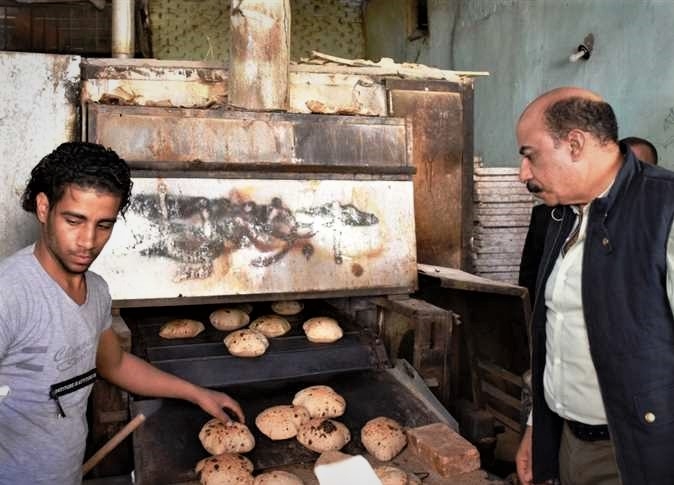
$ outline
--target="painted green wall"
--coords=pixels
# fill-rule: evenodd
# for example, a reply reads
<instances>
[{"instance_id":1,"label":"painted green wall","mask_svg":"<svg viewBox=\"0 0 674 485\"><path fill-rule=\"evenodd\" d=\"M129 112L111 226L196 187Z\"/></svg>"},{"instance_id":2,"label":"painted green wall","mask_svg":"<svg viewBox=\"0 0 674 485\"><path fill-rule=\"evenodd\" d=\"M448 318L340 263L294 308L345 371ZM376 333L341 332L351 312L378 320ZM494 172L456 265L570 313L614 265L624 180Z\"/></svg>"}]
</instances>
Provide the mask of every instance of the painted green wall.
<instances>
[{"instance_id":1,"label":"painted green wall","mask_svg":"<svg viewBox=\"0 0 674 485\"><path fill-rule=\"evenodd\" d=\"M557 86L576 85L592 89L603 95L613 106L618 117L621 136L640 136L650 139L659 150L663 166L674 169L674 0L428 0L430 37L408 42L402 29L401 39L390 43L372 41L372 34L386 30L387 17L378 15L378 11L396 3L404 11L405 0L371 0L366 11L367 55L374 58L384 55L401 60L424 62L438 67L465 70L489 70L492 76L476 80L475 107L475 152L489 166L514 166L518 163L514 124L524 106L540 93ZM590 31L595 36L595 47L590 60L570 63L568 58ZM394 30L404 27L389 21L389 27Z\"/></svg>"},{"instance_id":2,"label":"painted green wall","mask_svg":"<svg viewBox=\"0 0 674 485\"><path fill-rule=\"evenodd\" d=\"M154 57L161 59L182 59L227 62L229 56L230 16L231 0L151 0L149 6ZM309 56L312 50L347 58L363 58L365 54L365 43L362 22L362 0L291 0L291 56L294 60Z\"/></svg>"}]
</instances>

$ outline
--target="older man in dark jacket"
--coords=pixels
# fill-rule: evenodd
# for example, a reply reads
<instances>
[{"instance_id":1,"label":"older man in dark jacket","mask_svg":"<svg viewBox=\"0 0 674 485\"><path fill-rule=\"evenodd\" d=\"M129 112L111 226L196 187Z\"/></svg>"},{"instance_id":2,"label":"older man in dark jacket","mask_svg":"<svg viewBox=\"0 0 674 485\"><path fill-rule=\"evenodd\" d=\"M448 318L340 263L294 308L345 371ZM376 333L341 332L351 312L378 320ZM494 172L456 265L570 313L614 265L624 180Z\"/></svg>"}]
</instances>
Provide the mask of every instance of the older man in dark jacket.
<instances>
[{"instance_id":1,"label":"older man in dark jacket","mask_svg":"<svg viewBox=\"0 0 674 485\"><path fill-rule=\"evenodd\" d=\"M549 223L537 284L538 290L532 324L532 375L533 409L532 422L525 432L517 457L518 475L523 483L551 482L559 478L563 485L632 484L674 484L674 322L671 303L674 299L674 237L670 236L674 217L674 173L640 162L626 145L618 142L617 123L612 108L596 94L581 88L558 88L539 97L524 110L516 129L521 158L520 178L537 197L557 211Z\"/></svg>"}]
</instances>

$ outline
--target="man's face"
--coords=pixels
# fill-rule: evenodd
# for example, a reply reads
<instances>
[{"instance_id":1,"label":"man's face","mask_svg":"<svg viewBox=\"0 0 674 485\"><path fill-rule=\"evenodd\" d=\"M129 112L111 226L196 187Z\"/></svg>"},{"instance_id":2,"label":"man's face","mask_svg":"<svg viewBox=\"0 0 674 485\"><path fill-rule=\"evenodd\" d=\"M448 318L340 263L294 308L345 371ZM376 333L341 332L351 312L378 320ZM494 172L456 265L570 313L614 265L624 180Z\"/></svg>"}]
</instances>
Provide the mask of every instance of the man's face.
<instances>
[{"instance_id":1,"label":"man's face","mask_svg":"<svg viewBox=\"0 0 674 485\"><path fill-rule=\"evenodd\" d=\"M575 184L571 183L574 178L574 166L569 142L565 140L560 140L555 147L555 141L545 128L542 118L531 115L525 115L517 125L517 139L522 157L519 176L521 181L527 185L527 189L549 206L573 203L574 201L572 197Z\"/></svg>"},{"instance_id":2,"label":"man's face","mask_svg":"<svg viewBox=\"0 0 674 485\"><path fill-rule=\"evenodd\" d=\"M120 197L109 193L70 185L66 189L62 198L55 205L50 206L46 195L42 193L37 195L37 216L42 225L41 240L58 269L68 274L82 274L88 269L110 238L120 205Z\"/></svg>"}]
</instances>

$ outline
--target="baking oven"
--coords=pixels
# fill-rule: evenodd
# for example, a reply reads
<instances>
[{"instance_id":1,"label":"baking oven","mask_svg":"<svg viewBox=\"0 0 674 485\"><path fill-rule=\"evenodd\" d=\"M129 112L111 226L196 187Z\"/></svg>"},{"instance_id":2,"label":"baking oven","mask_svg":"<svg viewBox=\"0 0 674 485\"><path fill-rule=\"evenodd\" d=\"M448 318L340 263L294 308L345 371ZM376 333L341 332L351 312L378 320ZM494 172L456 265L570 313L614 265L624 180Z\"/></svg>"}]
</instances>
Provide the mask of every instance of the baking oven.
<instances>
[{"instance_id":1,"label":"baking oven","mask_svg":"<svg viewBox=\"0 0 674 485\"><path fill-rule=\"evenodd\" d=\"M206 107L142 106L118 97L84 105L86 139L113 148L131 165L134 187L130 207L92 269L103 275L109 284L115 309L130 331L131 351L159 368L211 388L224 390L240 401L258 443L249 456L257 469L310 466L317 456L293 440L273 442L259 433L252 422L265 407L290 402L295 392L308 385L329 384L347 399L347 411L342 421L351 429L352 440L343 451L354 454L364 452L358 432L365 422L380 415L390 416L409 428L442 421L456 428L456 423L426 384L439 388L446 380L451 313L408 297L417 287L411 122L403 118L233 111L217 104ZM149 419L134 433L133 444L136 483L165 485L195 481L194 464L207 454L198 441L199 428L209 419L201 410L182 401L132 398L131 414L144 413ZM270 301L291 299L303 301L304 310L290 320L293 329L285 336L272 339L265 355L249 360L230 356L223 343L224 333L208 325L208 314L218 307L245 302L253 304L252 317L271 313ZM395 314L427 320L424 332L418 334L409 358L417 368L431 361L440 363L423 378L405 361L389 359L386 347L401 345L403 337L387 326L395 326ZM310 343L300 327L308 317L324 315L335 317L344 329L344 337L331 345ZM157 335L161 324L181 316L205 322L207 330L193 339L164 340ZM409 472L430 473L416 461ZM84 68L85 73L103 76L102 68Z\"/></svg>"}]
</instances>

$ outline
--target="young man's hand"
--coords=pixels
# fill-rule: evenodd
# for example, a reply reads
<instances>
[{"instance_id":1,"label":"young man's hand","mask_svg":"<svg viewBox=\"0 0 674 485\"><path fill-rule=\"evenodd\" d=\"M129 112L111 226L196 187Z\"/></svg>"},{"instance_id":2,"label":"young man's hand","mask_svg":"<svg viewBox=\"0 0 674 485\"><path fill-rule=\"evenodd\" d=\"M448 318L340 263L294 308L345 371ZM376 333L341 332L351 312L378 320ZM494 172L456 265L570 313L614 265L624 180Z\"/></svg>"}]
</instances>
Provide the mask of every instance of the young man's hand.
<instances>
[{"instance_id":1,"label":"young man's hand","mask_svg":"<svg viewBox=\"0 0 674 485\"><path fill-rule=\"evenodd\" d=\"M225 408L232 412L237 417L239 422L245 423L245 417L239 403L224 393L200 387L198 387L192 402L198 405L206 412L216 418L228 423L232 419L222 410Z\"/></svg>"}]
</instances>

